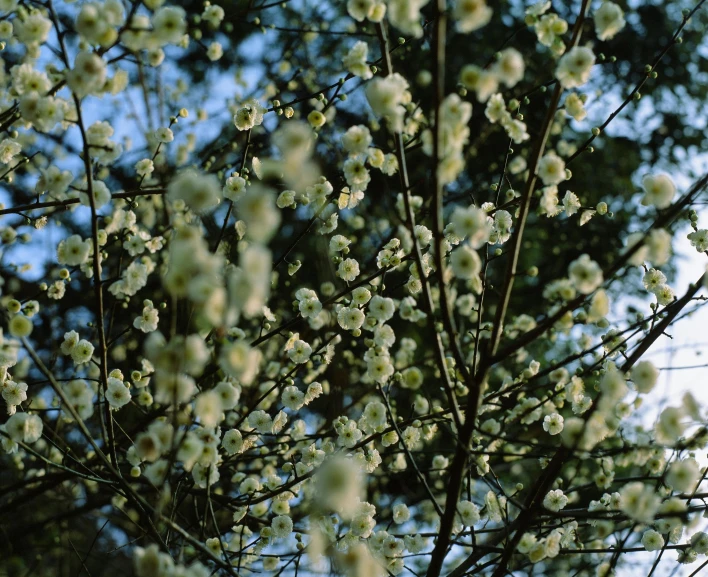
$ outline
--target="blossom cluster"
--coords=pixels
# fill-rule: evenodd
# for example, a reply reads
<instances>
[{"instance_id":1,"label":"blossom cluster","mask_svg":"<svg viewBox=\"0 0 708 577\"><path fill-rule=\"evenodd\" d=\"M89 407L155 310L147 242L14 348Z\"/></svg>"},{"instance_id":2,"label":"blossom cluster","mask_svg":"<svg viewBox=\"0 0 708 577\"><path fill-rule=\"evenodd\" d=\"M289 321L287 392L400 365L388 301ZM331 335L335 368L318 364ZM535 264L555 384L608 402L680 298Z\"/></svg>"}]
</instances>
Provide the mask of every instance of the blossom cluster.
<instances>
[{"instance_id":1,"label":"blossom cluster","mask_svg":"<svg viewBox=\"0 0 708 577\"><path fill-rule=\"evenodd\" d=\"M237 9L207 1L198 14L162 0L24 3L0 0L0 36L6 41L0 76L0 162L3 166L2 242L0 388L7 415L0 425L2 479L16 506L46 484L49 510L62 503L89 523L103 522L139 577L341 572L351 577L478 571L608 576L633 546L663 553L670 544L684 565L708 555L708 535L702 529L706 411L690 393L661 408L649 427L641 421L663 373L644 353L691 305L707 282L702 270L684 294L673 281L673 244L687 241L700 254L708 251L708 229L699 229L698 197L708 178L692 186L657 164L636 169L637 195L622 205L610 191L591 190L572 170L637 94L633 91L599 128L582 124L604 115L591 105L601 92L600 45L623 32L630 20L615 1L583 2L572 24L544 0L515 13L486 0L453 0L449 7L425 0L355 0L322 9L335 23L292 29L299 16L286 2ZM260 32L295 33L277 64L254 83L245 77L235 37L243 24ZM474 49L454 59L446 42L469 45L507 20L531 37L534 51L523 51L513 35L486 61ZM291 64L329 35L335 39L326 58L335 82ZM611 255L594 241L610 229L624 245ZM632 315L620 314L629 293L639 296ZM478 161L483 148L498 161L482 171ZM409 57L411 44L423 55L412 75ZM113 552L96 540L104 561ZM530 78L542 68L552 79ZM179 73L190 69L194 88Z\"/></svg>"}]
</instances>

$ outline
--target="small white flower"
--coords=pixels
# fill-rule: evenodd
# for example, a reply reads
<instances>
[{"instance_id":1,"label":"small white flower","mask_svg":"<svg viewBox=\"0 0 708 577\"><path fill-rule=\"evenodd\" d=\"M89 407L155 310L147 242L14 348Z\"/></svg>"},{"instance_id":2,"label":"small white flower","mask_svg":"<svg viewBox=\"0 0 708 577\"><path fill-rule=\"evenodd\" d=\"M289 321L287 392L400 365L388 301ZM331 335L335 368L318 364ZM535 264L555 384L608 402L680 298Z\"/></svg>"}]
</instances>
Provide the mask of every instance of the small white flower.
<instances>
[{"instance_id":1,"label":"small white flower","mask_svg":"<svg viewBox=\"0 0 708 577\"><path fill-rule=\"evenodd\" d=\"M654 293L657 299L658 305L665 306L673 302L675 295L673 290L670 286L666 285L660 285Z\"/></svg>"},{"instance_id":2,"label":"small white flower","mask_svg":"<svg viewBox=\"0 0 708 577\"><path fill-rule=\"evenodd\" d=\"M316 296L313 298L309 298L299 299L299 310L303 318L316 318L322 310L322 305Z\"/></svg>"},{"instance_id":3,"label":"small white flower","mask_svg":"<svg viewBox=\"0 0 708 577\"><path fill-rule=\"evenodd\" d=\"M0 162L4 164L9 164L15 156L19 154L22 148L20 144L13 139L5 139L0 142Z\"/></svg>"},{"instance_id":4,"label":"small white flower","mask_svg":"<svg viewBox=\"0 0 708 577\"><path fill-rule=\"evenodd\" d=\"M343 280L347 282L354 281L360 273L359 264L355 259L349 258L344 260L340 263L338 268L337 275Z\"/></svg>"},{"instance_id":5,"label":"small white flower","mask_svg":"<svg viewBox=\"0 0 708 577\"><path fill-rule=\"evenodd\" d=\"M234 117L234 123L238 130L244 131L249 130L255 126L263 124L263 116L266 110L256 99L250 99L244 103L243 107L237 111Z\"/></svg>"},{"instance_id":6,"label":"small white flower","mask_svg":"<svg viewBox=\"0 0 708 577\"><path fill-rule=\"evenodd\" d=\"M361 125L357 125L349 128L346 133L342 136L342 143L345 150L350 154L354 155L366 153L372 141L372 137L368 127Z\"/></svg>"},{"instance_id":7,"label":"small white flower","mask_svg":"<svg viewBox=\"0 0 708 577\"><path fill-rule=\"evenodd\" d=\"M206 54L210 61L216 61L220 59L223 55L223 48L220 42L215 41L209 44Z\"/></svg>"},{"instance_id":8,"label":"small white flower","mask_svg":"<svg viewBox=\"0 0 708 577\"><path fill-rule=\"evenodd\" d=\"M296 387L294 386L289 386L284 389L281 399L284 406L292 410L299 410L305 403L305 394Z\"/></svg>"},{"instance_id":9,"label":"small white flower","mask_svg":"<svg viewBox=\"0 0 708 577\"><path fill-rule=\"evenodd\" d=\"M152 25L154 38L162 43L177 44L182 38L186 31L186 13L182 8L174 6L163 6L156 11L152 18Z\"/></svg>"},{"instance_id":10,"label":"small white flower","mask_svg":"<svg viewBox=\"0 0 708 577\"><path fill-rule=\"evenodd\" d=\"M642 204L646 206L651 205L655 206L660 209L668 207L676 194L676 187L671 177L665 174L660 174L656 175L648 175L643 178L642 184L646 194L642 200Z\"/></svg>"},{"instance_id":11,"label":"small white flower","mask_svg":"<svg viewBox=\"0 0 708 577\"><path fill-rule=\"evenodd\" d=\"M217 28L223 20L225 16L225 12L222 7L214 4L206 5L201 16L202 20L209 23L213 28Z\"/></svg>"},{"instance_id":12,"label":"small white flower","mask_svg":"<svg viewBox=\"0 0 708 577\"><path fill-rule=\"evenodd\" d=\"M481 247L484 243L488 241L492 228L486 212L472 205L467 208L456 207L452 214L451 221L452 229L453 233L461 239L467 238L472 248L476 249Z\"/></svg>"},{"instance_id":13,"label":"small white flower","mask_svg":"<svg viewBox=\"0 0 708 577\"><path fill-rule=\"evenodd\" d=\"M549 152L539 161L538 168L538 175L545 186L561 184L566 178L565 163L558 155L553 152Z\"/></svg>"},{"instance_id":14,"label":"small white flower","mask_svg":"<svg viewBox=\"0 0 708 577\"><path fill-rule=\"evenodd\" d=\"M21 412L10 416L5 424L5 430L14 442L23 442L27 444L32 444L38 441L42 435L43 427L43 423L39 416L32 414Z\"/></svg>"},{"instance_id":15,"label":"small white flower","mask_svg":"<svg viewBox=\"0 0 708 577\"><path fill-rule=\"evenodd\" d=\"M476 250L467 244L461 246L454 250L450 258L450 262L454 274L457 278L464 279L472 279L480 274L482 265L481 260Z\"/></svg>"},{"instance_id":16,"label":"small white flower","mask_svg":"<svg viewBox=\"0 0 708 577\"><path fill-rule=\"evenodd\" d=\"M489 98L485 110L485 116L493 123L501 121L504 119L510 118L510 114L507 110L505 101L501 93L496 93Z\"/></svg>"},{"instance_id":17,"label":"small white flower","mask_svg":"<svg viewBox=\"0 0 708 577\"><path fill-rule=\"evenodd\" d=\"M337 319L340 326L346 330L355 330L360 329L363 324L364 324L365 318L364 312L357 308L342 307L337 314Z\"/></svg>"},{"instance_id":18,"label":"small white flower","mask_svg":"<svg viewBox=\"0 0 708 577\"><path fill-rule=\"evenodd\" d=\"M565 211L568 216L571 216L576 213L581 206L580 202L576 194L570 191L567 191L563 199L563 206Z\"/></svg>"},{"instance_id":19,"label":"small white flower","mask_svg":"<svg viewBox=\"0 0 708 577\"><path fill-rule=\"evenodd\" d=\"M260 352L256 349L252 348L248 343L242 340L238 340L222 348L219 364L226 373L238 379L243 384L247 385L251 383L256 376L261 358Z\"/></svg>"},{"instance_id":20,"label":"small white flower","mask_svg":"<svg viewBox=\"0 0 708 577\"><path fill-rule=\"evenodd\" d=\"M701 531L697 531L691 538L691 547L699 554L704 554L708 553L708 534ZM662 544L663 547L663 541Z\"/></svg>"},{"instance_id":21,"label":"small white flower","mask_svg":"<svg viewBox=\"0 0 708 577\"><path fill-rule=\"evenodd\" d=\"M222 446L228 455L233 455L241 452L244 446L244 443L242 435L237 429L231 429L224 434L222 441Z\"/></svg>"},{"instance_id":22,"label":"small white flower","mask_svg":"<svg viewBox=\"0 0 708 577\"><path fill-rule=\"evenodd\" d=\"M109 377L108 380L106 392L106 398L112 409L119 409L130 402L131 398L131 394L130 391L121 380L117 378Z\"/></svg>"},{"instance_id":23,"label":"small white flower","mask_svg":"<svg viewBox=\"0 0 708 577\"><path fill-rule=\"evenodd\" d=\"M357 287L352 293L352 305L362 306L368 303L371 299L371 292L364 287Z\"/></svg>"},{"instance_id":24,"label":"small white flower","mask_svg":"<svg viewBox=\"0 0 708 577\"><path fill-rule=\"evenodd\" d=\"M408 508L405 504L398 504L393 506L393 519L396 524L400 524L404 523L410 519L410 512Z\"/></svg>"},{"instance_id":25,"label":"small white flower","mask_svg":"<svg viewBox=\"0 0 708 577\"><path fill-rule=\"evenodd\" d=\"M463 524L470 527L476 524L481 519L479 507L475 504L467 500L458 502L457 511Z\"/></svg>"},{"instance_id":26,"label":"small white flower","mask_svg":"<svg viewBox=\"0 0 708 577\"><path fill-rule=\"evenodd\" d=\"M380 169L382 173L388 176L392 176L397 172L399 167L397 158L395 154L389 153L385 155L384 160Z\"/></svg>"},{"instance_id":27,"label":"small white flower","mask_svg":"<svg viewBox=\"0 0 708 577\"><path fill-rule=\"evenodd\" d=\"M343 250L349 246L351 242L348 238L342 235L334 235L330 240L329 244L329 248L330 252L334 253L339 252Z\"/></svg>"},{"instance_id":28,"label":"small white flower","mask_svg":"<svg viewBox=\"0 0 708 577\"><path fill-rule=\"evenodd\" d=\"M214 389L205 391L196 396L194 404L194 414L198 417L199 421L203 427L211 429L217 426L223 416L223 408L220 395Z\"/></svg>"},{"instance_id":29,"label":"small white flower","mask_svg":"<svg viewBox=\"0 0 708 577\"><path fill-rule=\"evenodd\" d=\"M71 356L76 365L87 363L91 360L94 350L94 346L88 341L82 338L71 350Z\"/></svg>"},{"instance_id":30,"label":"small white flower","mask_svg":"<svg viewBox=\"0 0 708 577\"><path fill-rule=\"evenodd\" d=\"M550 9L551 5L551 0L542 0L535 3L528 7L525 11L526 15L537 16L541 16Z\"/></svg>"},{"instance_id":31,"label":"small white flower","mask_svg":"<svg viewBox=\"0 0 708 577\"><path fill-rule=\"evenodd\" d=\"M655 386L659 376L659 370L649 361L639 361L632 369L631 374L631 378L638 392L643 393L649 393Z\"/></svg>"},{"instance_id":32,"label":"small white flower","mask_svg":"<svg viewBox=\"0 0 708 577\"><path fill-rule=\"evenodd\" d=\"M361 78L367 80L373 77L373 73L370 67L367 63L368 45L362 41L357 41L354 45L344 57L342 63L345 69L352 74Z\"/></svg>"},{"instance_id":33,"label":"small white flower","mask_svg":"<svg viewBox=\"0 0 708 577\"><path fill-rule=\"evenodd\" d=\"M596 262L590 259L589 255L583 254L577 259L571 262L568 269L570 279L576 290L582 294L589 294L598 288L604 282L602 270Z\"/></svg>"},{"instance_id":34,"label":"small white flower","mask_svg":"<svg viewBox=\"0 0 708 577\"><path fill-rule=\"evenodd\" d=\"M8 405L19 405L27 399L27 393L28 385L23 382L16 382L9 380L2 385L2 396Z\"/></svg>"},{"instance_id":35,"label":"small white flower","mask_svg":"<svg viewBox=\"0 0 708 577\"><path fill-rule=\"evenodd\" d=\"M563 417L557 413L552 413L554 414L548 415L544 418L543 425L544 430L551 435L556 435L561 433L563 429Z\"/></svg>"},{"instance_id":36,"label":"small white flower","mask_svg":"<svg viewBox=\"0 0 708 577\"><path fill-rule=\"evenodd\" d=\"M692 246L699 252L703 252L708 250L708 229L699 229L688 234L687 237L690 241Z\"/></svg>"},{"instance_id":37,"label":"small white flower","mask_svg":"<svg viewBox=\"0 0 708 577\"><path fill-rule=\"evenodd\" d=\"M312 349L310 345L306 342L298 339L288 351L288 356L293 362L297 364L301 364L306 363L309 359L312 353Z\"/></svg>"},{"instance_id":38,"label":"small white flower","mask_svg":"<svg viewBox=\"0 0 708 577\"><path fill-rule=\"evenodd\" d=\"M383 552L386 557L391 558L399 557L403 552L404 544L402 539L399 539L392 535L385 538L381 548Z\"/></svg>"},{"instance_id":39,"label":"small white flower","mask_svg":"<svg viewBox=\"0 0 708 577\"><path fill-rule=\"evenodd\" d=\"M576 92L572 92L566 97L564 106L567 115L573 118L577 121L583 120L588 115L584 107L584 103L580 96Z\"/></svg>"},{"instance_id":40,"label":"small white flower","mask_svg":"<svg viewBox=\"0 0 708 577\"><path fill-rule=\"evenodd\" d=\"M414 554L421 553L426 547L426 540L421 534L417 534L413 536L407 535L404 536L404 543L407 550Z\"/></svg>"},{"instance_id":41,"label":"small white flower","mask_svg":"<svg viewBox=\"0 0 708 577\"><path fill-rule=\"evenodd\" d=\"M348 0L347 5L347 12L353 19L359 22L363 22L369 15L372 11L376 3L375 0Z\"/></svg>"},{"instance_id":42,"label":"small white flower","mask_svg":"<svg viewBox=\"0 0 708 577\"><path fill-rule=\"evenodd\" d=\"M350 524L352 534L358 537L366 538L370 537L376 524L375 520L369 515L360 513L353 518Z\"/></svg>"},{"instance_id":43,"label":"small white flower","mask_svg":"<svg viewBox=\"0 0 708 577\"><path fill-rule=\"evenodd\" d=\"M313 382L308 386L305 397L305 403L308 404L323 394L323 390L322 385L318 382Z\"/></svg>"},{"instance_id":44,"label":"small white flower","mask_svg":"<svg viewBox=\"0 0 708 577\"><path fill-rule=\"evenodd\" d=\"M157 330L159 318L158 310L155 309L151 301L147 300L144 303L144 307L141 316L134 319L133 326L145 333L148 333Z\"/></svg>"},{"instance_id":45,"label":"small white flower","mask_svg":"<svg viewBox=\"0 0 708 577\"><path fill-rule=\"evenodd\" d=\"M423 225L416 225L414 231L419 244L421 248L425 248L429 245L432 240L433 236L432 232L428 228Z\"/></svg>"},{"instance_id":46,"label":"small white flower","mask_svg":"<svg viewBox=\"0 0 708 577\"><path fill-rule=\"evenodd\" d=\"M513 48L508 48L498 53L496 62L493 68L500 82L511 88L523 79L525 68L523 57L520 52Z\"/></svg>"},{"instance_id":47,"label":"small white flower","mask_svg":"<svg viewBox=\"0 0 708 577\"><path fill-rule=\"evenodd\" d=\"M507 134L514 143L519 144L529 139L530 135L528 134L526 124L517 119L507 120L502 119L502 124L507 133Z\"/></svg>"},{"instance_id":48,"label":"small white flower","mask_svg":"<svg viewBox=\"0 0 708 577\"><path fill-rule=\"evenodd\" d=\"M593 17L596 33L600 40L608 40L612 38L623 29L626 23L624 18L624 14L621 8L613 2L604 2L595 12Z\"/></svg>"},{"instance_id":49,"label":"small white flower","mask_svg":"<svg viewBox=\"0 0 708 577\"><path fill-rule=\"evenodd\" d=\"M271 528L273 533L273 537L278 538L286 538L292 533L293 527L293 523L291 518L287 515L281 515L274 518L271 523Z\"/></svg>"},{"instance_id":50,"label":"small white flower","mask_svg":"<svg viewBox=\"0 0 708 577\"><path fill-rule=\"evenodd\" d=\"M637 522L646 523L651 523L661 503L661 498L650 485L644 485L641 481L627 483L620 492L620 499L619 508L629 517Z\"/></svg>"},{"instance_id":51,"label":"small white flower","mask_svg":"<svg viewBox=\"0 0 708 577\"><path fill-rule=\"evenodd\" d=\"M430 0L388 0L387 5L387 15L389 22L403 33L411 35L418 38L423 35L423 29L421 25L421 17L420 10Z\"/></svg>"},{"instance_id":52,"label":"small white flower","mask_svg":"<svg viewBox=\"0 0 708 577\"><path fill-rule=\"evenodd\" d=\"M592 50L586 47L574 47L561 57L556 72L556 77L563 88L572 88L581 86L588 82L595 60L595 56Z\"/></svg>"},{"instance_id":53,"label":"small white flower","mask_svg":"<svg viewBox=\"0 0 708 577\"><path fill-rule=\"evenodd\" d=\"M139 161L135 164L136 173L142 177L149 177L154 170L154 164L152 160L148 158L146 158Z\"/></svg>"},{"instance_id":54,"label":"small white flower","mask_svg":"<svg viewBox=\"0 0 708 577\"><path fill-rule=\"evenodd\" d=\"M111 199L111 195L110 191L104 182L97 180L92 180L92 190L95 208L99 209L109 202ZM88 192L88 186L86 186L86 190L81 190L79 194L80 201L83 206L91 207L91 201Z\"/></svg>"},{"instance_id":55,"label":"small white flower","mask_svg":"<svg viewBox=\"0 0 708 577\"><path fill-rule=\"evenodd\" d=\"M390 298L376 295L369 301L369 313L378 321L382 323L387 321L393 317L395 310L394 301Z\"/></svg>"},{"instance_id":56,"label":"small white flower","mask_svg":"<svg viewBox=\"0 0 708 577\"><path fill-rule=\"evenodd\" d=\"M693 490L700 477L700 467L697 460L690 458L679 461L674 461L669 467L665 479L666 483L675 491L683 493L687 493Z\"/></svg>"},{"instance_id":57,"label":"small white flower","mask_svg":"<svg viewBox=\"0 0 708 577\"><path fill-rule=\"evenodd\" d=\"M656 531L652 529L648 529L650 530L645 531L642 537L641 542L644 547L647 551L651 552L659 550L663 548L665 543L664 539L661 534Z\"/></svg>"},{"instance_id":58,"label":"small white flower","mask_svg":"<svg viewBox=\"0 0 708 577\"><path fill-rule=\"evenodd\" d=\"M643 276L643 284L645 288L650 292L655 293L660 289L660 287L666 284L667 280L666 276L660 271L651 267Z\"/></svg>"},{"instance_id":59,"label":"small white flower","mask_svg":"<svg viewBox=\"0 0 708 577\"><path fill-rule=\"evenodd\" d=\"M385 77L375 77L372 81L367 84L366 95L369 103L373 111L377 116L386 118L389 122L393 131L398 131L402 130L405 111L404 104L410 99L409 86L404 77L397 73L393 73Z\"/></svg>"},{"instance_id":60,"label":"small white flower","mask_svg":"<svg viewBox=\"0 0 708 577\"><path fill-rule=\"evenodd\" d=\"M180 200L184 201L188 207L197 212L203 212L213 208L218 205L222 195L218 180L214 175L203 174L192 170L186 170L173 179L168 187L167 194L168 198L173 201Z\"/></svg>"},{"instance_id":61,"label":"small white flower","mask_svg":"<svg viewBox=\"0 0 708 577\"><path fill-rule=\"evenodd\" d=\"M458 31L465 33L471 32L485 26L491 19L493 11L487 4L485 0L456 0L453 11L453 17L456 21Z\"/></svg>"},{"instance_id":62,"label":"small white flower","mask_svg":"<svg viewBox=\"0 0 708 577\"><path fill-rule=\"evenodd\" d=\"M276 201L276 205L281 209L289 207L296 208L296 197L297 193L292 190L285 190L280 193Z\"/></svg>"},{"instance_id":63,"label":"small white flower","mask_svg":"<svg viewBox=\"0 0 708 577\"><path fill-rule=\"evenodd\" d=\"M171 129L167 127L159 127L154 133L155 138L158 142L163 143L168 143L174 141L174 135Z\"/></svg>"},{"instance_id":64,"label":"small white flower","mask_svg":"<svg viewBox=\"0 0 708 577\"><path fill-rule=\"evenodd\" d=\"M365 158L362 156L355 156L347 159L343 165L343 172L348 185L355 191L365 191L371 179L370 173L365 164Z\"/></svg>"},{"instance_id":65,"label":"small white flower","mask_svg":"<svg viewBox=\"0 0 708 577\"><path fill-rule=\"evenodd\" d=\"M70 355L78 343L80 338L79 334L73 330L64 334L64 340L60 347L62 354L66 355Z\"/></svg>"},{"instance_id":66,"label":"small white flower","mask_svg":"<svg viewBox=\"0 0 708 577\"><path fill-rule=\"evenodd\" d=\"M246 186L246 180L239 176L232 176L227 179L222 191L223 196L227 199L235 202L241 198L245 192Z\"/></svg>"},{"instance_id":67,"label":"small white flower","mask_svg":"<svg viewBox=\"0 0 708 577\"><path fill-rule=\"evenodd\" d=\"M563 491L559 489L549 491L547 495L544 497L543 506L547 509L552 511L557 512L564 508L568 502L568 497L564 495Z\"/></svg>"},{"instance_id":68,"label":"small white flower","mask_svg":"<svg viewBox=\"0 0 708 577\"><path fill-rule=\"evenodd\" d=\"M268 434L272 433L273 421L271 417L264 410L256 410L249 415L248 420L249 425L257 430L260 434Z\"/></svg>"},{"instance_id":69,"label":"small white flower","mask_svg":"<svg viewBox=\"0 0 708 577\"><path fill-rule=\"evenodd\" d=\"M370 358L367 362L367 372L377 383L384 383L393 375L394 369L389 356L383 355L377 355Z\"/></svg>"},{"instance_id":70,"label":"small white flower","mask_svg":"<svg viewBox=\"0 0 708 577\"><path fill-rule=\"evenodd\" d=\"M387 414L385 405L383 403L376 401L367 403L362 418L366 426L359 425L368 432L382 431L385 427Z\"/></svg>"},{"instance_id":71,"label":"small white flower","mask_svg":"<svg viewBox=\"0 0 708 577\"><path fill-rule=\"evenodd\" d=\"M67 83L71 90L80 98L92 93L100 93L105 84L106 78L106 62L97 54L93 52L81 51L76 57L73 69L68 72L67 79Z\"/></svg>"}]
</instances>

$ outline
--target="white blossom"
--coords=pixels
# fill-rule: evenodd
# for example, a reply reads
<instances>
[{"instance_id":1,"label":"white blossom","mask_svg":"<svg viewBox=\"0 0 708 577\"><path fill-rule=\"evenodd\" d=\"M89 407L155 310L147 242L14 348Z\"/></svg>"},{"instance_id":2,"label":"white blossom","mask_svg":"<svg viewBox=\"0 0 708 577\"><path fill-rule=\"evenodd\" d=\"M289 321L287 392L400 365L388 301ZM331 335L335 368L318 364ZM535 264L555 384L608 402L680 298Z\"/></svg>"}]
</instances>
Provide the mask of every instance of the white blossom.
<instances>
[{"instance_id":1,"label":"white blossom","mask_svg":"<svg viewBox=\"0 0 708 577\"><path fill-rule=\"evenodd\" d=\"M676 194L676 188L672 178L665 174L659 174L657 175L646 175L643 179L642 184L645 191L645 195L642 200L642 204L655 206L660 209L668 207Z\"/></svg>"},{"instance_id":2,"label":"white blossom","mask_svg":"<svg viewBox=\"0 0 708 577\"><path fill-rule=\"evenodd\" d=\"M572 88L579 87L588 82L595 60L595 56L591 49L586 47L574 47L569 50L559 61L556 71L556 77L563 88Z\"/></svg>"},{"instance_id":3,"label":"white blossom","mask_svg":"<svg viewBox=\"0 0 708 577\"><path fill-rule=\"evenodd\" d=\"M604 3L593 13L593 18L597 35L600 40L608 40L612 38L624 28L625 24L624 13L618 4L609 1Z\"/></svg>"},{"instance_id":4,"label":"white blossom","mask_svg":"<svg viewBox=\"0 0 708 577\"><path fill-rule=\"evenodd\" d=\"M544 507L552 511L557 512L564 508L568 502L568 497L564 495L563 491L559 489L548 492L544 498L543 503Z\"/></svg>"}]
</instances>

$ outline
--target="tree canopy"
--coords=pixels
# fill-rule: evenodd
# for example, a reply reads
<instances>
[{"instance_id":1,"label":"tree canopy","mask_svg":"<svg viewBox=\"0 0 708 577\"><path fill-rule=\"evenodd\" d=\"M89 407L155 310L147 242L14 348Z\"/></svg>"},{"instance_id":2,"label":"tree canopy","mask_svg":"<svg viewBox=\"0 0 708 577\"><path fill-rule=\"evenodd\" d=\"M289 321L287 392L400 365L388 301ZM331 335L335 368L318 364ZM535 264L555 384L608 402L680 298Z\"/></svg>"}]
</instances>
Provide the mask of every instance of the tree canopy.
<instances>
[{"instance_id":1,"label":"tree canopy","mask_svg":"<svg viewBox=\"0 0 708 577\"><path fill-rule=\"evenodd\" d=\"M661 372L643 355L662 334L704 304L705 269L691 271L691 285L676 287L677 247L708 250L708 229L700 228L707 180L708 54L706 0L537 2L468 0L221 0L217 2L0 0L0 311L0 388L8 414L0 419L0 575L164 576L342 574L348 577L506 575L620 575L639 565L646 576L686 565L687 575L708 571L705 490L706 410L690 394L658 408L653 391Z\"/></svg>"}]
</instances>

